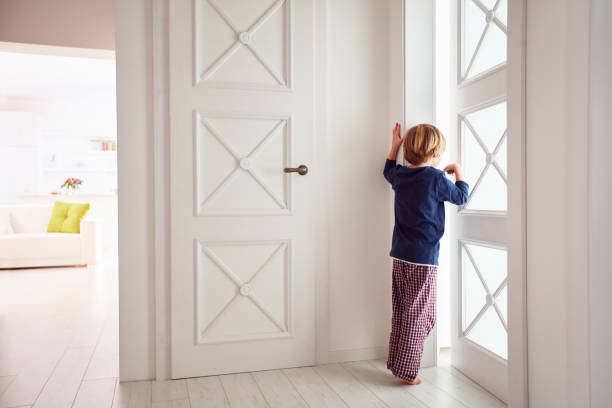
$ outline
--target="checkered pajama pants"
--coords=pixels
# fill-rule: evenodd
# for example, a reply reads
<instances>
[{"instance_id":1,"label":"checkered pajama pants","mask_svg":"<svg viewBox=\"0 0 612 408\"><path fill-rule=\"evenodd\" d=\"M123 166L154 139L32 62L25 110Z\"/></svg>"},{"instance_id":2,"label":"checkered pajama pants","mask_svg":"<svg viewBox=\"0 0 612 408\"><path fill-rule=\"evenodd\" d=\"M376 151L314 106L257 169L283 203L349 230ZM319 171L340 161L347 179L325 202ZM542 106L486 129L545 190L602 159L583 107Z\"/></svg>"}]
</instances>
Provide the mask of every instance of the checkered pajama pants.
<instances>
[{"instance_id":1,"label":"checkered pajama pants","mask_svg":"<svg viewBox=\"0 0 612 408\"><path fill-rule=\"evenodd\" d=\"M391 370L395 376L412 382L418 375L425 340L434 326L436 319L436 288L437 266L431 265L420 265L393 259L392 298L392 327L390 337L387 368Z\"/></svg>"}]
</instances>

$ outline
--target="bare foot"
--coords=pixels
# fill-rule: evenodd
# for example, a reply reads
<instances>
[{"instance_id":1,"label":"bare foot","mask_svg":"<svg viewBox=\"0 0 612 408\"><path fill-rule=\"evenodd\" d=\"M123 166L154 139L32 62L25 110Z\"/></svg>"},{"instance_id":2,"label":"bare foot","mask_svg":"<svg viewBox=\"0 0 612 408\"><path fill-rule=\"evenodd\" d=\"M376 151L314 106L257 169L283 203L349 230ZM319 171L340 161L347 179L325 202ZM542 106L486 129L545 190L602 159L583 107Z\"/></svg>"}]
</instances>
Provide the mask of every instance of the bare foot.
<instances>
[{"instance_id":1,"label":"bare foot","mask_svg":"<svg viewBox=\"0 0 612 408\"><path fill-rule=\"evenodd\" d=\"M417 385L421 383L421 381L420 377L417 377L415 380L411 381L410 381L403 379L404 382L409 385Z\"/></svg>"}]
</instances>

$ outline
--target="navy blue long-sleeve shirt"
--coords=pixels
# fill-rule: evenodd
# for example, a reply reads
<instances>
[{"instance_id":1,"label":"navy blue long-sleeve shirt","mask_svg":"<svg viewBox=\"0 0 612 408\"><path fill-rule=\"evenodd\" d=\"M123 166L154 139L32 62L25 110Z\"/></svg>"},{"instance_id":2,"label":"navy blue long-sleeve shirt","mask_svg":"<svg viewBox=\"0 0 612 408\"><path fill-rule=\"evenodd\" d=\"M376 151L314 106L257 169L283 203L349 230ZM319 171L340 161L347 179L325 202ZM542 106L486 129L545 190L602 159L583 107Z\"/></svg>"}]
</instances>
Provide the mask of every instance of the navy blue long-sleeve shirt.
<instances>
[{"instance_id":1,"label":"navy blue long-sleeve shirt","mask_svg":"<svg viewBox=\"0 0 612 408\"><path fill-rule=\"evenodd\" d=\"M383 175L391 184L395 194L394 208L395 216L392 244L390 255L395 258L414 263L433 265L438 265L439 242L444 232L445 218L445 211L444 202L448 201L457 205L465 204L468 196L468 184L461 180L453 184L442 171L430 166L412 168L398 165L393 160L387 159L384 168Z\"/></svg>"}]
</instances>

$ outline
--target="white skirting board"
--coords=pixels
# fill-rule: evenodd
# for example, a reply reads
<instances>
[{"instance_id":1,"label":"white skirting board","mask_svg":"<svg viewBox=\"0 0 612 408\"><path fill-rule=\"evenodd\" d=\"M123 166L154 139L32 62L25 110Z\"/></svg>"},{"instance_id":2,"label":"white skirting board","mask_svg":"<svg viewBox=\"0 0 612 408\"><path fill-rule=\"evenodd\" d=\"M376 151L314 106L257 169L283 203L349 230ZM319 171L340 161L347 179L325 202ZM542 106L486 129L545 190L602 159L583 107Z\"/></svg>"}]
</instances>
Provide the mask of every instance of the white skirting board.
<instances>
[{"instance_id":1,"label":"white skirting board","mask_svg":"<svg viewBox=\"0 0 612 408\"><path fill-rule=\"evenodd\" d=\"M388 351L388 346L381 347L376 347L355 349L339 350L329 351L328 362L332 363L354 361L368 360L386 358Z\"/></svg>"},{"instance_id":2,"label":"white skirting board","mask_svg":"<svg viewBox=\"0 0 612 408\"><path fill-rule=\"evenodd\" d=\"M355 349L338 350L328 351L328 363L332 363L367 360L378 359L386 359L388 354L388 345L385 346ZM435 351L436 346L433 338L430 335L425 342L424 351L421 362L421 367L432 367L437 365L436 362L437 358Z\"/></svg>"}]
</instances>

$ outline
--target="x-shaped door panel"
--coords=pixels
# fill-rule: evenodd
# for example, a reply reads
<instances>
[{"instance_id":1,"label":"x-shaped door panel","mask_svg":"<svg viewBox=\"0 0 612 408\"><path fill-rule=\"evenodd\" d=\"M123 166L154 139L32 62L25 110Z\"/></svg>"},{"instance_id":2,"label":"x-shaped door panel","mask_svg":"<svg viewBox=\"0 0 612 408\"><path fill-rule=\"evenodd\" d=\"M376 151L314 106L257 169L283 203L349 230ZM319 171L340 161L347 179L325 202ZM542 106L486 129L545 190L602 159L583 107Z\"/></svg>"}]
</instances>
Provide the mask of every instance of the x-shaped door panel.
<instances>
[{"instance_id":1,"label":"x-shaped door panel","mask_svg":"<svg viewBox=\"0 0 612 408\"><path fill-rule=\"evenodd\" d=\"M291 46L289 4L290 0L276 0L266 8L246 27L239 27L231 16L224 8L221 0L195 0L197 4L204 2L199 7L207 6L217 18L221 20L227 29L231 30L233 38L225 49L207 57L206 61L201 61L203 49L212 42L221 41L214 33L210 33L209 37L216 36L213 38L199 38L196 42L196 56L198 63L196 78L196 83L221 83L225 85L246 86L279 87L290 88L290 68ZM244 67L252 74L262 69L270 78L251 78L247 80L235 76L230 78L218 79L215 75L234 60L240 50L247 50L259 66ZM267 51L282 54L280 67L271 60L255 41L258 32L275 16L284 8L282 31L274 34L278 37L278 41L261 41L261 48L276 48ZM207 22L196 17L196 35L200 37L200 33ZM243 7L254 7L254 2L243 3ZM198 11L197 16L201 15ZM271 84L268 79L272 80Z\"/></svg>"},{"instance_id":2,"label":"x-shaped door panel","mask_svg":"<svg viewBox=\"0 0 612 408\"><path fill-rule=\"evenodd\" d=\"M461 298L462 312L461 335L495 352L506 359L507 353L507 261L507 255L504 250L481 245L471 244L460 242L462 262L462 285Z\"/></svg>"},{"instance_id":3,"label":"x-shaped door panel","mask_svg":"<svg viewBox=\"0 0 612 408\"><path fill-rule=\"evenodd\" d=\"M217 305L213 314L206 316L205 322L198 325L198 336L200 343L233 341L288 336L290 331L290 274L288 257L290 257L289 242L285 241L280 242L255 242L247 245L258 247L263 251L273 248L260 265L256 267L255 272L251 274L241 270L236 270L229 265L228 259L218 255L213 249L215 244L208 245L197 242L198 260L198 287L197 296L199 305L203 304L204 297L211 296L211 291L219 290L220 284L213 287L207 287L202 284L203 278L202 274L212 272L203 267L203 261L200 257L205 255L233 286L232 294L221 305ZM209 335L223 319L229 317L233 324L237 321L243 322L254 314L263 316L274 326L274 330L267 329L262 332L257 330L253 333L243 333L239 335ZM283 304L283 310L277 310L266 301L264 296L260 296L257 289L258 278L262 277L267 269L271 269L274 262L279 260L282 270L274 276L282 281L283 291L274 291L274 296L283 298L276 304ZM246 311L250 315L233 316L233 321L231 308L239 301L246 299L253 305ZM198 314L208 314L209 310L200 310L204 306L199 306ZM218 244L218 246L232 247L232 244ZM203 322L203 317L199 316L198 321Z\"/></svg>"},{"instance_id":4,"label":"x-shaped door panel","mask_svg":"<svg viewBox=\"0 0 612 408\"><path fill-rule=\"evenodd\" d=\"M289 118L239 117L222 119L242 124L239 130L230 131L241 134L230 136L242 140L246 138L258 141L253 147L235 147L230 141L229 134L224 134L214 123L215 119L197 115L197 174L198 182L197 207L199 215L278 214L287 214L290 209L290 195L291 179L282 172L287 163L290 152L290 127ZM211 141L203 139L208 137L213 139L230 156L227 160L211 151L213 146L204 146ZM257 134L257 130L253 130L255 122L264 122L271 126L263 135ZM234 186L238 179L247 175L255 184L247 187L244 178L242 184ZM227 200L217 203L228 189L234 189ZM205 191L202 183L210 185L214 182L218 183ZM228 173L219 180L219 175L230 169ZM268 155L258 161L258 157L264 153ZM265 171L257 167L260 161ZM230 208L225 204L235 206Z\"/></svg>"},{"instance_id":5,"label":"x-shaped door panel","mask_svg":"<svg viewBox=\"0 0 612 408\"><path fill-rule=\"evenodd\" d=\"M479 0L462 0L462 12L460 44L461 56L461 68L460 83L471 78L502 65L506 62L507 18L507 0L493 0L489 1Z\"/></svg>"},{"instance_id":6,"label":"x-shaped door panel","mask_svg":"<svg viewBox=\"0 0 612 408\"><path fill-rule=\"evenodd\" d=\"M507 211L506 193L507 195L506 154L507 133L505 116L506 102L495 104L471 113L459 116L461 127L462 161L466 170L466 175L471 185L468 200L464 207L469 210L484 211ZM474 125L473 121L478 121L478 126ZM479 200L475 204L475 197Z\"/></svg>"}]
</instances>

